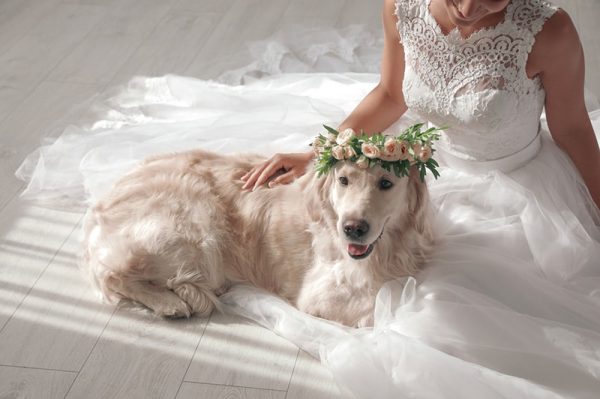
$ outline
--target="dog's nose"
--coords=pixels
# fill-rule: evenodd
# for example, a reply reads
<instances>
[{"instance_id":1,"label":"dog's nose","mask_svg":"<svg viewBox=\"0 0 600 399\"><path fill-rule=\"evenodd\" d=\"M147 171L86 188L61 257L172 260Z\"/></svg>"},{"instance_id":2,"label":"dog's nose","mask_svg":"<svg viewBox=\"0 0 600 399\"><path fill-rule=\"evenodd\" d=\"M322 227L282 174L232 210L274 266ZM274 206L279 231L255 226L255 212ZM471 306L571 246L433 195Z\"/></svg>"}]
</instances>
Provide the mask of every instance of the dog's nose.
<instances>
[{"instance_id":1,"label":"dog's nose","mask_svg":"<svg viewBox=\"0 0 600 399\"><path fill-rule=\"evenodd\" d=\"M344 228L344 232L347 237L354 239L360 239L368 233L370 227L366 220L360 220L358 221L349 221L345 223Z\"/></svg>"}]
</instances>

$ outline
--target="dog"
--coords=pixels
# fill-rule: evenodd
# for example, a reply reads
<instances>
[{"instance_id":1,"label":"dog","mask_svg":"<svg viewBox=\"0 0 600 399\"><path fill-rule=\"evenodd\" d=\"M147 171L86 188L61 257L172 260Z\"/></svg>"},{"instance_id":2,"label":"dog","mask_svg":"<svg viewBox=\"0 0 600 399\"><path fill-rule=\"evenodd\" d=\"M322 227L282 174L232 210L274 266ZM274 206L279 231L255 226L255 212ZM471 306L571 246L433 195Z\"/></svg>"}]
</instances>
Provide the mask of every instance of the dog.
<instances>
[{"instance_id":1,"label":"dog","mask_svg":"<svg viewBox=\"0 0 600 399\"><path fill-rule=\"evenodd\" d=\"M349 326L360 327L372 325L376 294L385 281L415 274L423 264L433 244L428 193L426 185L413 170L408 177L400 178L378 166L363 170L351 162L338 162L329 173L319 178L313 168L292 184L259 189L249 192L242 190L241 176L264 159L251 155L222 155L200 150L151 157L119 180L108 194L88 211L84 221L83 266L106 300L128 299L140 303L158 315L168 317L208 316L218 303L219 297L234 283L248 283L279 295L304 312Z\"/></svg>"}]
</instances>

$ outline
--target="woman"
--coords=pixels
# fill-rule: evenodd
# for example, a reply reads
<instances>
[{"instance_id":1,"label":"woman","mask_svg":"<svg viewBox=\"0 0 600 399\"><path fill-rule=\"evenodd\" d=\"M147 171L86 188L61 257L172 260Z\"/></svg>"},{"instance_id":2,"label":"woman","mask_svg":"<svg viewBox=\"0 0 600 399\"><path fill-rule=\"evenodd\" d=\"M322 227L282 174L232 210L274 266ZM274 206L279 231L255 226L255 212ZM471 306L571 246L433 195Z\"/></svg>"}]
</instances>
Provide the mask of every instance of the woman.
<instances>
[{"instance_id":1,"label":"woman","mask_svg":"<svg viewBox=\"0 0 600 399\"><path fill-rule=\"evenodd\" d=\"M545 105L550 131L556 144L570 156L586 184L596 204L600 205L600 163L600 153L584 101L584 62L582 48L575 28L566 12L558 9L536 37L525 67L525 72L530 79L539 77L546 95ZM402 87L405 65L404 50L395 18L396 0L385 0L383 17L385 33L385 45L382 59L380 83L356 108L340 126L340 131L347 128L371 133L384 131L405 113L407 108ZM510 0L431 0L428 10L445 36L456 30L462 37L467 38L479 30L492 28L500 24L504 19ZM307 164L313 159L313 151L304 153L278 154L243 177L246 189L255 188L263 184L277 171L283 169L287 172L270 181L270 185L288 183L305 172ZM526 5L543 9L543 2L536 1Z\"/></svg>"},{"instance_id":2,"label":"woman","mask_svg":"<svg viewBox=\"0 0 600 399\"><path fill-rule=\"evenodd\" d=\"M420 275L404 284L392 283L379 294L374 331L320 335L315 323L288 316L271 320L272 306L267 299L253 307L241 305L243 297L231 295L236 309L314 351L318 341L321 355L339 382L359 397L476 398L594 398L600 390L600 217L600 151L584 102L584 72L582 47L568 14L541 0L386 0L383 13L385 40L380 81L339 127L378 133L387 129L409 109L438 126L449 125L436 153L443 166L440 179L430 182L433 203L438 212L435 228L441 240L432 259ZM276 155L244 176L246 190L261 186L277 169L286 171L270 183L284 184L303 174L313 155L309 152ZM539 122L543 106L552 140ZM301 332L289 332L294 324Z\"/></svg>"}]
</instances>

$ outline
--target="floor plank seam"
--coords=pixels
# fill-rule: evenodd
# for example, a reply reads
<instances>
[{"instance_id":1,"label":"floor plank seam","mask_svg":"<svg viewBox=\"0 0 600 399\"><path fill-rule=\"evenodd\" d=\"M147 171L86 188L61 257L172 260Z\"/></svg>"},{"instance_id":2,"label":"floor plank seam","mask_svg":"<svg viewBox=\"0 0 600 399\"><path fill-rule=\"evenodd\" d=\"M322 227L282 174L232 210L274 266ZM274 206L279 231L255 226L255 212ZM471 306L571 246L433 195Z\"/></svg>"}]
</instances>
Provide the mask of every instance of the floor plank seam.
<instances>
[{"instance_id":1,"label":"floor plank seam","mask_svg":"<svg viewBox=\"0 0 600 399\"><path fill-rule=\"evenodd\" d=\"M82 215L71 231L62 242L44 267L36 278L12 313L7 319L0 329L0 333L2 333L4 329L9 323L12 319L16 313L21 307L23 303L37 284L48 268L54 261L59 252L60 252L66 243L79 226L80 228L84 215Z\"/></svg>"},{"instance_id":2,"label":"floor plank seam","mask_svg":"<svg viewBox=\"0 0 600 399\"><path fill-rule=\"evenodd\" d=\"M25 90L25 96L20 102L19 100L17 105L4 116L4 118L0 119L0 126L24 103L28 100L31 96L47 79L54 70L69 56L72 52L101 22L102 18L99 18L98 22L91 28L89 32L84 35L79 42L73 44L70 52L66 52L63 57L56 61L54 65L44 74L42 74L40 81L29 90ZM26 35L22 36L25 37Z\"/></svg>"},{"instance_id":3,"label":"floor plank seam","mask_svg":"<svg viewBox=\"0 0 600 399\"><path fill-rule=\"evenodd\" d=\"M21 182L18 188L13 195L9 198L7 200L4 204L0 205L0 213L1 213L6 209L8 205L16 199L24 190L26 186L26 182ZM16 174L16 171L12 172Z\"/></svg>"},{"instance_id":4,"label":"floor plank seam","mask_svg":"<svg viewBox=\"0 0 600 399\"><path fill-rule=\"evenodd\" d=\"M3 364L0 363L0 367L14 368L32 370L50 371L66 373L77 374L78 372L74 370L67 370L51 368L36 367L24 366L17 365Z\"/></svg>"},{"instance_id":5,"label":"floor plank seam","mask_svg":"<svg viewBox=\"0 0 600 399\"><path fill-rule=\"evenodd\" d=\"M102 331L98 335L95 341L86 358L83 362L80 368L76 373L76 375L65 394L64 399L66 399L68 396L79 377L81 372L84 368L90 357L97 345L104 333L107 327L112 319L118 308L119 307L115 306L112 311L111 315L108 319L103 327Z\"/></svg>"},{"instance_id":6,"label":"floor plank seam","mask_svg":"<svg viewBox=\"0 0 600 399\"><path fill-rule=\"evenodd\" d=\"M102 16L98 18L98 20L90 29L86 34L82 36L80 40L72 45L71 51L67 53L58 61L56 63L48 72L44 77L44 78L40 84L44 82L49 81L49 77L52 73L66 58L72 54L75 49L89 37L92 33L102 22L104 18L108 12L108 8L104 6L104 12ZM60 82L63 83L73 83L71 82ZM72 4L71 2L66 4Z\"/></svg>"},{"instance_id":7,"label":"floor plank seam","mask_svg":"<svg viewBox=\"0 0 600 399\"><path fill-rule=\"evenodd\" d=\"M246 386L234 385L229 385L213 383L203 382L185 381L181 384L185 383L197 385L207 385L221 387L239 388L244 389L258 390L267 391L277 392L279 393L286 392L288 391L275 389L265 388L259 388Z\"/></svg>"},{"instance_id":8,"label":"floor plank seam","mask_svg":"<svg viewBox=\"0 0 600 399\"><path fill-rule=\"evenodd\" d=\"M175 399L178 396L182 386L186 381L187 383L186 378L187 374L195 356L199 346L206 331L208 324L212 318L212 314L211 314L206 321L203 328L202 333L193 353L192 354L182 378L177 391L174 397Z\"/></svg>"},{"instance_id":9,"label":"floor plank seam","mask_svg":"<svg viewBox=\"0 0 600 399\"><path fill-rule=\"evenodd\" d=\"M288 385L285 391L286 392L284 398L284 399L288 399L287 398L291 384L295 371L296 365L297 365L300 354L301 349L299 348L298 348L295 361L290 376L288 383Z\"/></svg>"},{"instance_id":10,"label":"floor plank seam","mask_svg":"<svg viewBox=\"0 0 600 399\"><path fill-rule=\"evenodd\" d=\"M115 82L115 78L119 76L120 71L127 66L128 62L137 52L144 44L149 37L155 32L162 22L166 20L169 14L173 9L174 2L171 2L170 6L164 13L156 22L155 26L146 33L141 39L138 45L132 50L127 58L123 62L120 68L117 68L111 77L107 81L106 83L100 86L102 91L103 92L107 90L108 88L117 86L120 82ZM122 85L125 82L121 82Z\"/></svg>"}]
</instances>

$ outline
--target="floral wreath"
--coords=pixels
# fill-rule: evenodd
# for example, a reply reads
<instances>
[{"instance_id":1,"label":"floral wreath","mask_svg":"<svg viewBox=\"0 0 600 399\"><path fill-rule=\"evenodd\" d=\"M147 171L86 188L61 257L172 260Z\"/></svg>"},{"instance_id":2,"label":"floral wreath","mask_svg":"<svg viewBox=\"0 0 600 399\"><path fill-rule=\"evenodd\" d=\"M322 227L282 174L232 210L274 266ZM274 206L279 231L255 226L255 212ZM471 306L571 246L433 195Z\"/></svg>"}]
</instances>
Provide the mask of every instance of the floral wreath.
<instances>
[{"instance_id":1,"label":"floral wreath","mask_svg":"<svg viewBox=\"0 0 600 399\"><path fill-rule=\"evenodd\" d=\"M369 136L362 131L359 135L352 129L346 129L340 132L328 126L323 125L328 135L320 134L312 144L316 156L315 167L319 177L329 172L332 167L339 161L352 161L361 169L366 169L378 165L389 172L393 171L397 177L408 176L411 167L416 166L423 182L428 169L435 178L439 177L439 173L436 168L440 165L431 157L435 151L432 146L432 142L441 138L437 132L444 128L430 128L424 131L420 130L425 124L421 123L413 125L397 136L384 135L380 133Z\"/></svg>"}]
</instances>

